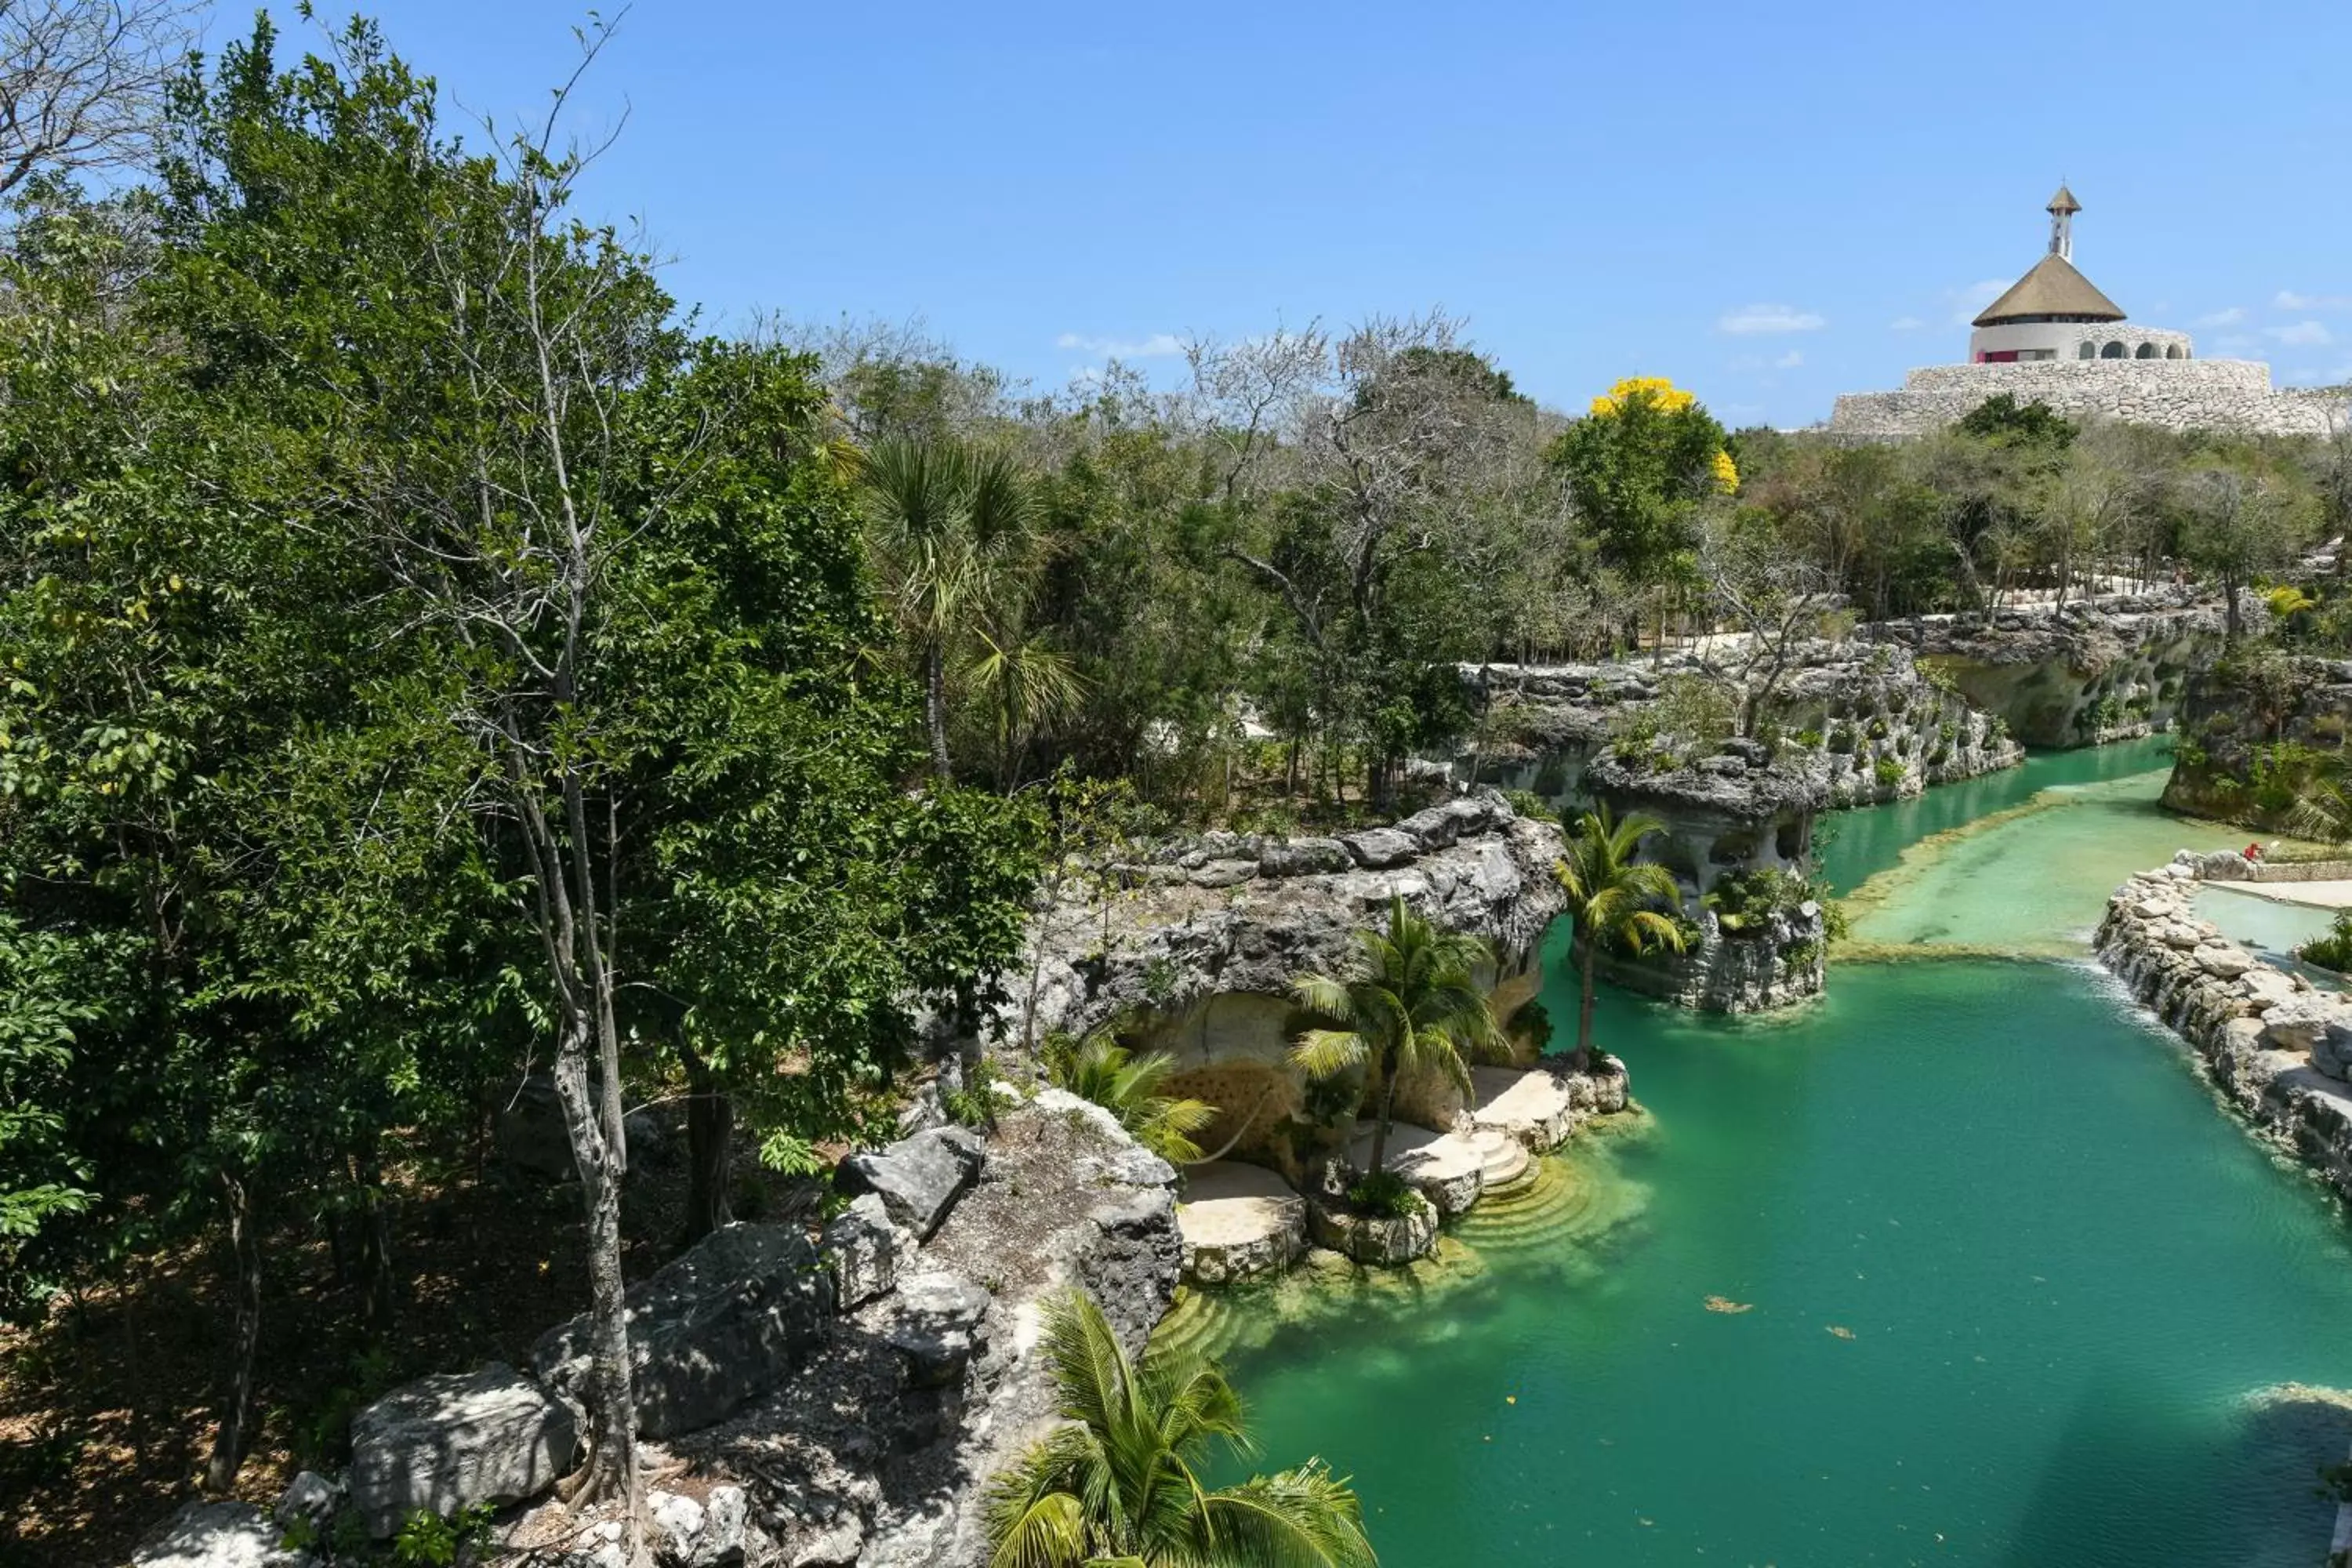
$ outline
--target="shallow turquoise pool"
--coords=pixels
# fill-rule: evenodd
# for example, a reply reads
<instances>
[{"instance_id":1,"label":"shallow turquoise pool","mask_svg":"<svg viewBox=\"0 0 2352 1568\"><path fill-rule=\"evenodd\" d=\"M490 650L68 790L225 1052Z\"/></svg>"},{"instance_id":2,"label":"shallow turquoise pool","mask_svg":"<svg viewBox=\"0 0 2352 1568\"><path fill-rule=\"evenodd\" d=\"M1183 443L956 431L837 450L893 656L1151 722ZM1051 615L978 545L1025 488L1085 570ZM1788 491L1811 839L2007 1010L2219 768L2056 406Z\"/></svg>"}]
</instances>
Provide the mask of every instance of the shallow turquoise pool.
<instances>
[{"instance_id":1,"label":"shallow turquoise pool","mask_svg":"<svg viewBox=\"0 0 2352 1568\"><path fill-rule=\"evenodd\" d=\"M2275 1165L2218 1110L2171 1039L2142 1024L2087 963L1920 955L1908 962L1839 963L1822 1004L1776 1020L1705 1019L1610 995L1601 1020L1652 1116L1641 1130L1583 1142L1550 1172L1549 1219L1468 1221L1447 1265L1350 1294L1276 1291L1221 1306L1220 1334L1270 1464L1319 1452L1357 1479L1388 1565L1951 1563L2125 1568L2316 1564L2333 1510L2314 1495L2315 1466L2343 1455L2352 1413L2288 1384L2352 1386L2352 1246L2330 1205L2300 1174ZM2049 858L2032 811L1926 848L1930 865L1971 867L1960 879L1896 864L1901 845L1870 855L1980 932ZM2138 804L2090 807L2073 835L2141 832ZM2028 900L2044 921L2073 922L2107 889ZM1887 818L1857 813L1842 851L1858 860ZM2143 771L2120 788L2144 805L2163 778ZM1955 826L1912 805L1913 837ZM2011 933L2037 951L2053 937L2021 916ZM1910 906L1899 889L1874 917L1900 921ZM1573 1017L1560 964L1552 1016Z\"/></svg>"}]
</instances>

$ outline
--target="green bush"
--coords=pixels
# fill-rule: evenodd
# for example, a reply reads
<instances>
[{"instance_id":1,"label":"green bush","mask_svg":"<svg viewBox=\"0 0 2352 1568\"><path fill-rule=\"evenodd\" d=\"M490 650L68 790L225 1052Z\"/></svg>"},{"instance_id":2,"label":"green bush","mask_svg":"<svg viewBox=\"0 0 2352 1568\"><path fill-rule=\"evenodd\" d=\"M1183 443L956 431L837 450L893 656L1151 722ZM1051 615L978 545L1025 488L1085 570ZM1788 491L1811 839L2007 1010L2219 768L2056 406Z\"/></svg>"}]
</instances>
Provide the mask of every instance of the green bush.
<instances>
[{"instance_id":1,"label":"green bush","mask_svg":"<svg viewBox=\"0 0 2352 1568\"><path fill-rule=\"evenodd\" d=\"M1824 743L1824 737L1819 730L1806 729L1798 731L1794 737L1796 743L1810 750L1821 750Z\"/></svg>"},{"instance_id":2,"label":"green bush","mask_svg":"<svg viewBox=\"0 0 2352 1568\"><path fill-rule=\"evenodd\" d=\"M1907 771L1901 762L1893 758L1882 758L1874 766L1874 775L1880 785L1892 786L1900 784Z\"/></svg>"},{"instance_id":3,"label":"green bush","mask_svg":"<svg viewBox=\"0 0 2352 1568\"><path fill-rule=\"evenodd\" d=\"M1347 1201L1355 1213L1376 1217L1397 1218L1420 1214L1426 1206L1426 1199L1397 1173L1386 1170L1367 1175L1348 1189Z\"/></svg>"},{"instance_id":4,"label":"green bush","mask_svg":"<svg viewBox=\"0 0 2352 1568\"><path fill-rule=\"evenodd\" d=\"M1886 721L1882 717L1874 717L1867 728L1866 733L1872 741L1884 740L1890 732Z\"/></svg>"},{"instance_id":5,"label":"green bush","mask_svg":"<svg viewBox=\"0 0 2352 1568\"><path fill-rule=\"evenodd\" d=\"M2304 945L2298 952L2298 956L2306 963L2341 973L2352 972L2352 910L2339 910L2334 917L2329 933Z\"/></svg>"},{"instance_id":6,"label":"green bush","mask_svg":"<svg viewBox=\"0 0 2352 1568\"><path fill-rule=\"evenodd\" d=\"M1559 814L1545 797L1531 791L1520 789L1504 791L1505 799L1519 816L1532 820L1555 823L1561 821Z\"/></svg>"},{"instance_id":7,"label":"green bush","mask_svg":"<svg viewBox=\"0 0 2352 1568\"><path fill-rule=\"evenodd\" d=\"M1851 727L1842 724L1833 729L1829 734L1826 744L1829 752L1839 754L1851 754L1856 748L1856 734Z\"/></svg>"}]
</instances>

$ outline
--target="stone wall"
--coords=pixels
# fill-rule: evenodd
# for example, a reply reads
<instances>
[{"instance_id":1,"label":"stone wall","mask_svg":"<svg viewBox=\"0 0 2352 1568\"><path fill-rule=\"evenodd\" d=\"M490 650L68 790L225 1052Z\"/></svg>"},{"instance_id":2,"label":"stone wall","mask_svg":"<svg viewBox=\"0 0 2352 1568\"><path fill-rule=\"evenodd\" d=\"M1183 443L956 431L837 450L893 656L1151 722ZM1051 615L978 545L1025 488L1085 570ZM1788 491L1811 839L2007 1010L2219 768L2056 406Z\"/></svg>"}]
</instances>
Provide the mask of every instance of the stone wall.
<instances>
[{"instance_id":1,"label":"stone wall","mask_svg":"<svg viewBox=\"0 0 2352 1568\"><path fill-rule=\"evenodd\" d=\"M2352 1199L2352 1003L2257 959L2194 915L2190 898L2206 876L2237 877L2242 867L2230 852L2201 856L2183 849L2171 864L2129 879L2112 897L2096 939L2099 960L2197 1054L2218 1089L2257 1134L2304 1159L2341 1195Z\"/></svg>"},{"instance_id":2,"label":"stone wall","mask_svg":"<svg viewBox=\"0 0 2352 1568\"><path fill-rule=\"evenodd\" d=\"M1909 372L1902 390L1843 395L1837 399L1829 427L1831 433L1865 440L1919 437L1951 425L1994 395L2007 392L2021 403L2038 400L2071 417L2097 416L2178 430L2210 430L2273 435L2326 435L2330 414L2352 407L2352 388L2273 390L2266 363L2226 360L2061 360L2010 363L1928 366Z\"/></svg>"}]
</instances>

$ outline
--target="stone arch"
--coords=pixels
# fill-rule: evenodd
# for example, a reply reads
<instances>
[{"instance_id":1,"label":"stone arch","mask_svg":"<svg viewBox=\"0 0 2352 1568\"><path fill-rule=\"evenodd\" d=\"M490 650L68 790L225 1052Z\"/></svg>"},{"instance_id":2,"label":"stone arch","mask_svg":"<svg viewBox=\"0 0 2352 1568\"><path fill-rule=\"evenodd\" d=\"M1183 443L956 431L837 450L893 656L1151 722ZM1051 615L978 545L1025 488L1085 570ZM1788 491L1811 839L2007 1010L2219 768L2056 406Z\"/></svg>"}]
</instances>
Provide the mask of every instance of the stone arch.
<instances>
[{"instance_id":1,"label":"stone arch","mask_svg":"<svg viewBox=\"0 0 2352 1568\"><path fill-rule=\"evenodd\" d=\"M2187 358L2187 353L2183 345L2177 343L2168 345L2164 357L2169 360L2179 360Z\"/></svg>"},{"instance_id":2,"label":"stone arch","mask_svg":"<svg viewBox=\"0 0 2352 1568\"><path fill-rule=\"evenodd\" d=\"M2100 357L2104 359L2121 359L2126 357L2126 346L2121 341L2108 341L2102 349Z\"/></svg>"},{"instance_id":3,"label":"stone arch","mask_svg":"<svg viewBox=\"0 0 2352 1568\"><path fill-rule=\"evenodd\" d=\"M2083 360L2092 360L2097 356L2098 349L2096 343L2087 339L2079 343L2077 358Z\"/></svg>"},{"instance_id":4,"label":"stone arch","mask_svg":"<svg viewBox=\"0 0 2352 1568\"><path fill-rule=\"evenodd\" d=\"M2151 342L2143 342L2138 344L2134 357L2142 360L2147 360L2159 357L2157 345Z\"/></svg>"}]
</instances>

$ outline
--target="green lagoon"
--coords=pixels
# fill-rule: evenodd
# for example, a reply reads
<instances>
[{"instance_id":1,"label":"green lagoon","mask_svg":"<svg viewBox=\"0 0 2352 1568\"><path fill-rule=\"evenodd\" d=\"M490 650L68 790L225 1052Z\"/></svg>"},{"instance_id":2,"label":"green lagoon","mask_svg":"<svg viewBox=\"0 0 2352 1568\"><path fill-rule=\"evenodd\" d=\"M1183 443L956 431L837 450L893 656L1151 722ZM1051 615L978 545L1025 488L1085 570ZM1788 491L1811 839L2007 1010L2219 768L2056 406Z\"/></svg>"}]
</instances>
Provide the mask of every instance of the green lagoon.
<instances>
[{"instance_id":1,"label":"green lagoon","mask_svg":"<svg viewBox=\"0 0 2352 1568\"><path fill-rule=\"evenodd\" d=\"M1435 1264L1355 1291L1285 1288L1181 1309L1170 1330L1224 1349L1269 1461L1319 1452L1359 1483L1388 1566L1970 1563L2037 1568L2316 1568L2334 1511L2315 1495L2315 1465L2344 1454L2352 1412L2316 1391L2352 1384L2352 1237L2314 1183L2273 1161L2218 1109L2178 1044L2137 1016L2086 958L2086 938L2114 882L2182 846L2227 842L2157 813L2166 756L2143 745L2035 759L2021 770L1836 819L1825 868L1862 895L1856 947L1821 1003L1770 1020L1702 1018L1611 994L1601 1022L1650 1114L1576 1143L1526 1198L1470 1215ZM1557 1019L1574 1016L1563 963L1549 1000Z\"/></svg>"}]
</instances>

